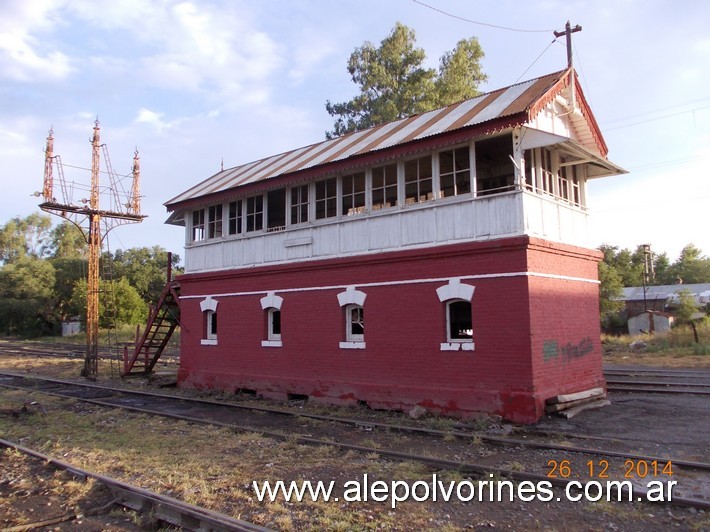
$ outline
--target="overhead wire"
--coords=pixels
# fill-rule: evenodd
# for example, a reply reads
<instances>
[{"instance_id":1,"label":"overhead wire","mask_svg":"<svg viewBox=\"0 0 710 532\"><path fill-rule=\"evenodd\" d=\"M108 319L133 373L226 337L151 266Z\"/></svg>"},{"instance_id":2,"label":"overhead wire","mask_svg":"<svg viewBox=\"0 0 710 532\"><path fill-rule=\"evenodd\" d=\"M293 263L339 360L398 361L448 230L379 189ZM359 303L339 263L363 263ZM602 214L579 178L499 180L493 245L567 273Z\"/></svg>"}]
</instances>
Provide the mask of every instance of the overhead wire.
<instances>
[{"instance_id":1,"label":"overhead wire","mask_svg":"<svg viewBox=\"0 0 710 532\"><path fill-rule=\"evenodd\" d=\"M477 21L456 15L430 5L418 0L411 0L415 3L455 19L474 24L508 31L528 33L541 33L552 32L556 30L539 29L541 30L533 29L522 29L503 26Z\"/></svg>"},{"instance_id":2,"label":"overhead wire","mask_svg":"<svg viewBox=\"0 0 710 532\"><path fill-rule=\"evenodd\" d=\"M555 37L547 46L529 66L523 72L515 81L514 83L518 83L520 80L534 65L547 51L556 41L557 43L557 39Z\"/></svg>"},{"instance_id":3,"label":"overhead wire","mask_svg":"<svg viewBox=\"0 0 710 532\"><path fill-rule=\"evenodd\" d=\"M525 29L508 27L469 19L446 11L428 4L419 0L411 0L415 3L451 18L478 25L507 31L511 31L525 33L539 33L554 32L554 29ZM605 127L604 130L608 131L625 128L644 123L707 109L709 106L695 108L689 110L653 118L628 124L611 127ZM691 158L655 163L635 168L633 170L638 172L660 167L670 166L699 159L704 159L706 157ZM577 61L580 77L584 86L586 94L591 106L591 95L584 71L582 62L574 41L572 42L574 56ZM555 42L561 42L555 37L521 74L513 83L518 83L529 70L533 67ZM609 121L612 123L626 120L622 118ZM694 103L707 100L707 98L703 98L689 103ZM637 116L643 116L650 113L645 113L638 115L634 115L625 119ZM677 105L666 108L667 109L678 107Z\"/></svg>"}]
</instances>

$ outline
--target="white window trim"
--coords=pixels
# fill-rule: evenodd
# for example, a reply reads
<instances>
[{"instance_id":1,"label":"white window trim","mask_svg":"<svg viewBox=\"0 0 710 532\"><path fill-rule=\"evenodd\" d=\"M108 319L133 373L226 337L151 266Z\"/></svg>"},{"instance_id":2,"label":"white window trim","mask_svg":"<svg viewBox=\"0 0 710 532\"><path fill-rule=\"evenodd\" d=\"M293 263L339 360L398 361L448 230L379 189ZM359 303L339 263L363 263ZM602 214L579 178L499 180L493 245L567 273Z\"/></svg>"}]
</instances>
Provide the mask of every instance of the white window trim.
<instances>
[{"instance_id":1,"label":"white window trim","mask_svg":"<svg viewBox=\"0 0 710 532\"><path fill-rule=\"evenodd\" d=\"M475 351L475 345L473 338L469 339L450 339L450 303L463 300L471 303L476 287L472 285L462 284L460 279L456 278L451 278L447 284L437 288L437 295L440 301L446 305L445 309L446 315L446 342L440 343L440 351Z\"/></svg>"},{"instance_id":2,"label":"white window trim","mask_svg":"<svg viewBox=\"0 0 710 532\"><path fill-rule=\"evenodd\" d=\"M216 316L217 307L219 302L208 295L204 300L200 302L200 308L203 313L207 312L207 323L205 337L201 339L201 345L218 345L217 336L216 334L211 333L213 315Z\"/></svg>"},{"instance_id":3,"label":"white window trim","mask_svg":"<svg viewBox=\"0 0 710 532\"><path fill-rule=\"evenodd\" d=\"M339 304L345 310L345 341L338 342L341 349L365 349L366 343L364 340L364 335L352 335L351 330L350 313L350 309L354 307L359 307L364 309L364 305L367 295L353 286L349 286L344 292L340 292L337 296Z\"/></svg>"},{"instance_id":4,"label":"white window trim","mask_svg":"<svg viewBox=\"0 0 710 532\"><path fill-rule=\"evenodd\" d=\"M261 347L282 347L281 333L277 335L272 333L272 327L273 311L280 311L283 303L283 297L276 295L273 291L267 293L260 301L262 309L267 312L267 339L261 342Z\"/></svg>"}]
</instances>

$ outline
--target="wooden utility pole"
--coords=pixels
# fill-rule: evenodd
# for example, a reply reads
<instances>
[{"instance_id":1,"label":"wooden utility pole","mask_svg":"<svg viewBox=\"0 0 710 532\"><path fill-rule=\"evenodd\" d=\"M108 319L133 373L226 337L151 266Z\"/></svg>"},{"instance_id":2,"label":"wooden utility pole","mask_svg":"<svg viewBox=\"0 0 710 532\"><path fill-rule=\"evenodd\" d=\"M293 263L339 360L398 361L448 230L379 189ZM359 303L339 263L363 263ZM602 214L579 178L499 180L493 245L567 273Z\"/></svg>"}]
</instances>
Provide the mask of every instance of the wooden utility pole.
<instances>
[{"instance_id":1,"label":"wooden utility pole","mask_svg":"<svg viewBox=\"0 0 710 532\"><path fill-rule=\"evenodd\" d=\"M565 24L565 31L560 32L556 31L553 32L556 38L564 36L566 37L567 60L567 66L570 71L574 68L573 67L572 33L578 32L582 30L581 25L576 25L573 29L569 20ZM574 109L576 104L575 85L575 80L570 78L571 96L572 108Z\"/></svg>"},{"instance_id":2,"label":"wooden utility pole","mask_svg":"<svg viewBox=\"0 0 710 532\"><path fill-rule=\"evenodd\" d=\"M566 36L567 57L568 63L568 68L572 69L573 65L572 40L572 33L578 32L582 30L582 26L576 25L573 29L569 20L568 20L565 26L565 31L559 32L555 31L554 35L559 38L559 37Z\"/></svg>"},{"instance_id":3,"label":"wooden utility pole","mask_svg":"<svg viewBox=\"0 0 710 532\"><path fill-rule=\"evenodd\" d=\"M69 196L69 189L66 185L63 169L59 157L53 154L53 133L50 129L45 152L45 170L41 209L69 220L80 229L88 245L87 299L86 318L86 352L85 361L81 376L94 381L98 375L99 297L100 288L99 263L102 245L101 223L105 225L104 236L115 226L123 223L140 222L145 216L140 214L139 182L140 176L140 165L137 150L134 157L131 192L124 198L120 198L117 185L120 180L110 170L109 174L112 180L111 192L114 196L110 204L115 205L117 210L101 210L99 181L101 148L107 149L100 142L100 128L98 118L93 129L92 150L91 183L88 199L84 198L76 200ZM59 201L54 195L54 183L52 171L54 162L57 166L62 197Z\"/></svg>"}]
</instances>

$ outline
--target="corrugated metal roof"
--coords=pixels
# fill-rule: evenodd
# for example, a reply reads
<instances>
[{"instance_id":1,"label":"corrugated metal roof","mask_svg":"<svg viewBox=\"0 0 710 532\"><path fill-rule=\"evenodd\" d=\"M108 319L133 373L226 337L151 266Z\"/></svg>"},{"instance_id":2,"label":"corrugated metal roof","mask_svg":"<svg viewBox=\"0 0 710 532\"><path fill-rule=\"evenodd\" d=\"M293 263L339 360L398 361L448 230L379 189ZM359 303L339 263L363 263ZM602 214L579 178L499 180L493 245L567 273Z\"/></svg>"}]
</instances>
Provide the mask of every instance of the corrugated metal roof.
<instances>
[{"instance_id":1,"label":"corrugated metal roof","mask_svg":"<svg viewBox=\"0 0 710 532\"><path fill-rule=\"evenodd\" d=\"M475 98L432 111L326 141L221 171L165 203L169 210L173 205L209 194L220 192L239 186L339 161L448 132L530 112L531 108L539 106L552 88L567 76L569 71L565 70L481 95Z\"/></svg>"},{"instance_id":2,"label":"corrugated metal roof","mask_svg":"<svg viewBox=\"0 0 710 532\"><path fill-rule=\"evenodd\" d=\"M672 285L650 286L646 286L646 300L665 300L671 298L677 293L685 290L697 297L701 297L710 294L710 283L701 283L697 284L680 284ZM644 299L644 287L625 287L621 299L626 301L633 300L640 301Z\"/></svg>"}]
</instances>

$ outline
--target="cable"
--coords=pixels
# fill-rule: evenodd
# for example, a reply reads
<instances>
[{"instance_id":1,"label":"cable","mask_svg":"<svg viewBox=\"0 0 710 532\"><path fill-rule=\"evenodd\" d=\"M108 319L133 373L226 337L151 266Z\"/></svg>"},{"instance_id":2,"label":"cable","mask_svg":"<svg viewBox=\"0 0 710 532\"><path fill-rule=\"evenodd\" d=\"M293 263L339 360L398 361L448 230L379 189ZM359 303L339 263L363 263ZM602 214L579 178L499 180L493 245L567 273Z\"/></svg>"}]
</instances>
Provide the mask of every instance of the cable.
<instances>
[{"instance_id":1,"label":"cable","mask_svg":"<svg viewBox=\"0 0 710 532\"><path fill-rule=\"evenodd\" d=\"M556 30L546 30L519 29L495 25L493 24L476 21L452 14L427 4L418 0L412 0L413 2L450 17L456 19L478 25L509 31L529 33L550 33Z\"/></svg>"},{"instance_id":2,"label":"cable","mask_svg":"<svg viewBox=\"0 0 710 532\"><path fill-rule=\"evenodd\" d=\"M557 39L554 39L543 51L515 81L514 84L519 82L520 80L534 65L547 51L556 41L557 43Z\"/></svg>"},{"instance_id":3,"label":"cable","mask_svg":"<svg viewBox=\"0 0 710 532\"><path fill-rule=\"evenodd\" d=\"M698 99L689 101L688 102L680 103L651 111L647 111L645 112L605 121L604 123L607 124L618 122L622 122L630 119L644 116L677 108L710 100L710 96ZM704 109L705 107L693 109L696 110Z\"/></svg>"},{"instance_id":4,"label":"cable","mask_svg":"<svg viewBox=\"0 0 710 532\"><path fill-rule=\"evenodd\" d=\"M622 125L610 127L605 127L603 131L609 131L633 126L650 122L683 115L710 108L710 106L705 106L675 113L664 115L657 117Z\"/></svg>"},{"instance_id":5,"label":"cable","mask_svg":"<svg viewBox=\"0 0 710 532\"><path fill-rule=\"evenodd\" d=\"M574 55L579 63L579 69L585 91L585 96L589 104L589 106L593 108L590 91L584 74L580 56L579 55L574 40L572 40L572 46L574 51Z\"/></svg>"}]
</instances>

